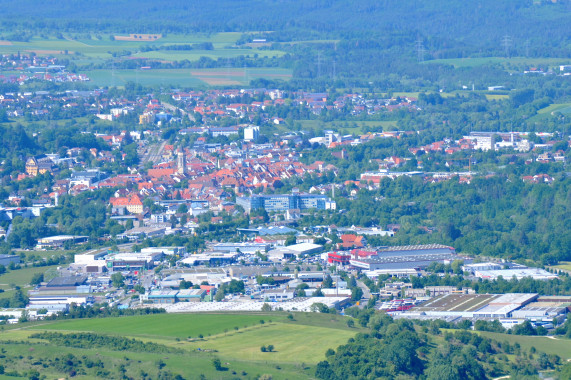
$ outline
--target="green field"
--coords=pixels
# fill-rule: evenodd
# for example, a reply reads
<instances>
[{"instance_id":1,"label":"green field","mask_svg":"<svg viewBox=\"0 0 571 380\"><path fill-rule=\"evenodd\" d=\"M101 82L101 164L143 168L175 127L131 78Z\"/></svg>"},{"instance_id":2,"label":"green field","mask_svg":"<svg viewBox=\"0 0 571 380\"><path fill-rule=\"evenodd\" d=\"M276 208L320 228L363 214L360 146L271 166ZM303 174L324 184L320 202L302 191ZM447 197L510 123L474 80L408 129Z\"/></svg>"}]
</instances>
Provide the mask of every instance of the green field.
<instances>
[{"instance_id":1,"label":"green field","mask_svg":"<svg viewBox=\"0 0 571 380\"><path fill-rule=\"evenodd\" d=\"M325 351L343 344L361 330L346 327L346 317L337 315L296 313L295 320L288 319L284 313L244 313L240 314L171 314L46 322L7 328L0 333L0 345L6 349L5 367L10 370L41 369L39 363L51 361L68 353L91 360L100 359L104 364L104 369L111 372L105 377L115 377L118 369L122 366L128 375L140 379L142 370L152 378L157 378L157 363L160 359L165 365L164 369L188 379L198 378L201 373L208 379L255 378L262 374L270 374L275 379L306 379L313 378L316 363L325 358ZM157 354L114 350L106 348L70 348L62 346L44 345L42 340L27 338L37 331L86 332L123 336L156 343L184 350L182 353ZM221 359L225 371L214 371L211 360L216 357ZM41 372L50 378L62 376L50 366ZM275 352L261 353L260 346L274 344ZM82 379L99 378L91 372L77 377ZM197 337L203 333L203 340Z\"/></svg>"},{"instance_id":2,"label":"green field","mask_svg":"<svg viewBox=\"0 0 571 380\"><path fill-rule=\"evenodd\" d=\"M537 111L539 115L540 114L550 114L554 112L559 112L563 114L571 114L571 103L563 103L559 104L552 104L549 106Z\"/></svg>"},{"instance_id":3,"label":"green field","mask_svg":"<svg viewBox=\"0 0 571 380\"><path fill-rule=\"evenodd\" d=\"M109 35L101 36L101 40L93 37L91 39L81 38L77 39L72 36L66 36L62 39L58 39L54 37L48 38L33 37L29 42L9 41L0 44L0 53L34 52L38 55L68 55L72 59L74 55L105 59L112 58L112 54L127 51L134 53L138 52L142 46L151 45L156 47L183 44L194 44L198 43L209 42L213 44L214 49L209 52L215 55L218 51L222 56L226 55L225 51L235 49L230 49L240 37L241 33L217 33L208 35L204 34L186 35L171 35L152 41L128 41L112 40ZM254 54L259 49L248 49L249 54ZM169 52L178 52L173 50L168 51Z\"/></svg>"},{"instance_id":4,"label":"green field","mask_svg":"<svg viewBox=\"0 0 571 380\"><path fill-rule=\"evenodd\" d=\"M179 61L184 60L195 61L203 57L214 59L223 58L234 58L240 56L250 57L255 54L259 57L279 57L285 54L283 51L267 50L245 49L234 48L232 49L219 48L221 49L207 50L173 51L175 50L163 51L151 51L134 54L133 57L142 58L153 59L165 61Z\"/></svg>"},{"instance_id":5,"label":"green field","mask_svg":"<svg viewBox=\"0 0 571 380\"><path fill-rule=\"evenodd\" d=\"M217 314L213 315L193 314L169 314L165 315L157 315L111 318L78 320L57 322L33 327L33 329L41 329L79 331L96 331L100 333L148 337L162 337L179 338L196 337L200 334L205 336L223 333L225 329L242 328L259 324L260 319L268 319L266 315L246 314ZM269 318L275 321L284 320L284 316L276 315Z\"/></svg>"},{"instance_id":6,"label":"green field","mask_svg":"<svg viewBox=\"0 0 571 380\"><path fill-rule=\"evenodd\" d=\"M54 269L58 267L58 265L53 266L32 267L14 270L10 270L6 273L0 276L0 285L14 284L14 285L22 287L28 285L34 274L39 273L44 273L50 269Z\"/></svg>"},{"instance_id":7,"label":"green field","mask_svg":"<svg viewBox=\"0 0 571 380\"><path fill-rule=\"evenodd\" d=\"M0 41L0 54L33 53L39 56L53 56L70 60L78 67L78 72L86 74L94 85L101 86L121 86L130 81L144 85L151 86L200 87L232 85L245 85L257 78L290 80L292 74L292 70L271 68L247 68L193 69L152 70L104 69L93 70L88 65L105 63L111 60L115 61L145 58L165 62L184 61L197 61L202 57L213 59L229 59L241 56L253 58L265 58L281 57L286 52L264 48L235 46L242 33L224 33L184 35L171 35L152 41L128 41L112 40L109 35L88 39L84 36L75 37L66 35L63 39L34 37L29 42L9 41ZM189 45L207 42L212 44L213 49L209 50L200 49L184 50L157 50L158 48L177 45ZM21 72L7 72L3 75L16 75ZM154 50L145 51L150 48Z\"/></svg>"},{"instance_id":8,"label":"green field","mask_svg":"<svg viewBox=\"0 0 571 380\"><path fill-rule=\"evenodd\" d=\"M451 65L456 68L471 67L494 64L499 64L507 68L511 65L522 65L531 66L542 65L557 66L561 64L568 64L569 59L563 58L537 58L515 57L510 58L496 57L479 57L477 58L467 58L439 59L427 61L424 64L442 64Z\"/></svg>"},{"instance_id":9,"label":"green field","mask_svg":"<svg viewBox=\"0 0 571 380\"><path fill-rule=\"evenodd\" d=\"M296 363L303 362L314 364L325 359L325 351L329 348L335 348L344 343L355 334L355 331L340 330L336 329L295 324L275 323L274 324L261 326L256 329L231 334L227 336L221 335L203 342L196 342L191 345L197 348L216 349L223 356L241 360L257 361L262 359L278 363ZM261 354L260 346L274 344L276 352Z\"/></svg>"},{"instance_id":10,"label":"green field","mask_svg":"<svg viewBox=\"0 0 571 380\"><path fill-rule=\"evenodd\" d=\"M222 68L220 69L164 69L142 70L93 70L85 72L92 82L98 86L123 86L128 82L132 82L147 86L163 86L170 85L180 87L202 87L222 85L247 85L251 80L260 78L290 80L292 73L290 69L266 68L226 69Z\"/></svg>"},{"instance_id":11,"label":"green field","mask_svg":"<svg viewBox=\"0 0 571 380\"><path fill-rule=\"evenodd\" d=\"M550 266L550 268L555 268L571 272L571 262L567 262L563 261L558 264L559 265Z\"/></svg>"},{"instance_id":12,"label":"green field","mask_svg":"<svg viewBox=\"0 0 571 380\"><path fill-rule=\"evenodd\" d=\"M552 337L536 336L524 336L486 332L477 332L477 333L500 342L508 341L511 344L519 343L522 349L527 350L534 346L539 351L549 354L558 355L565 360L571 359L571 342L569 339Z\"/></svg>"}]
</instances>

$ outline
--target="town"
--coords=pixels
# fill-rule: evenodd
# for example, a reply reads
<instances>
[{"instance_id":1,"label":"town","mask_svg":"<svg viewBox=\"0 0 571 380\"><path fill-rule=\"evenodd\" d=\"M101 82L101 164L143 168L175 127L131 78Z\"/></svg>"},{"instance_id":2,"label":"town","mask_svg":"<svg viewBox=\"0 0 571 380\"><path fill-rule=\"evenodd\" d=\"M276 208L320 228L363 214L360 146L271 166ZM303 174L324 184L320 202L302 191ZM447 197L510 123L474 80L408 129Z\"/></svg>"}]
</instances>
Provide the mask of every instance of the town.
<instances>
[{"instance_id":1,"label":"town","mask_svg":"<svg viewBox=\"0 0 571 380\"><path fill-rule=\"evenodd\" d=\"M0 378L44 380L54 378L169 379L450 379L568 379L571 375L571 255L569 169L571 154L571 65L567 39L569 0L461 3L338 1L310 4L287 1L171 2L160 7L149 0L75 3L0 2Z\"/></svg>"}]
</instances>

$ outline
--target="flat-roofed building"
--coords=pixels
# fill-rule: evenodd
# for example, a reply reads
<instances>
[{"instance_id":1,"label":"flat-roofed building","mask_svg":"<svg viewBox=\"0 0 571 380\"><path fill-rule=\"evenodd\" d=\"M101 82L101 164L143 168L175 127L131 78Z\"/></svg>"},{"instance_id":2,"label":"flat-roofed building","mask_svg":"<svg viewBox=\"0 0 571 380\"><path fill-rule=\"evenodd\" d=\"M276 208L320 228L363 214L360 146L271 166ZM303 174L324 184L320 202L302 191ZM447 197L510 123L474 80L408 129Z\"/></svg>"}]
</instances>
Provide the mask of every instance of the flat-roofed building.
<instances>
[{"instance_id":1,"label":"flat-roofed building","mask_svg":"<svg viewBox=\"0 0 571 380\"><path fill-rule=\"evenodd\" d=\"M13 263L15 264L19 264L20 262L20 257L16 255L10 255L0 254L0 265L2 265L6 267Z\"/></svg>"},{"instance_id":2,"label":"flat-roofed building","mask_svg":"<svg viewBox=\"0 0 571 380\"><path fill-rule=\"evenodd\" d=\"M381 269L388 270L415 269L422 269L428 267L432 262L449 263L457 259L454 248L447 246L435 244L423 245L403 246L387 247L379 250L376 255L370 256L367 258L355 258L350 260L350 265L358 269L369 271L373 271Z\"/></svg>"},{"instance_id":3,"label":"flat-roofed building","mask_svg":"<svg viewBox=\"0 0 571 380\"><path fill-rule=\"evenodd\" d=\"M40 249L48 249L59 248L63 247L66 242L70 242L74 244L83 243L88 241L88 237L86 236L57 235L59 236L54 236L42 238L38 239L37 248Z\"/></svg>"},{"instance_id":4,"label":"flat-roofed building","mask_svg":"<svg viewBox=\"0 0 571 380\"><path fill-rule=\"evenodd\" d=\"M514 278L514 277L519 280L525 278L531 278L535 280L549 280L558 278L558 275L539 268L518 268L516 269L490 270L479 270L474 272L474 275L479 278L486 279L494 280L500 277L500 276L507 280Z\"/></svg>"}]
</instances>

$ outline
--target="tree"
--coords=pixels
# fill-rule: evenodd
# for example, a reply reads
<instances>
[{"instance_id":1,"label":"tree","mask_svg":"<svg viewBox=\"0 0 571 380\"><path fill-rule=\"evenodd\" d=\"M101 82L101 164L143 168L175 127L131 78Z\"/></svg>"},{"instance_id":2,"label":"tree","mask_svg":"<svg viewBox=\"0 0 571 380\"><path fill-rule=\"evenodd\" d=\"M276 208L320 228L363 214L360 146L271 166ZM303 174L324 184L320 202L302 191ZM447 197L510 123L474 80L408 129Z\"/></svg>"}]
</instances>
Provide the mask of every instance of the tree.
<instances>
[{"instance_id":1,"label":"tree","mask_svg":"<svg viewBox=\"0 0 571 380\"><path fill-rule=\"evenodd\" d=\"M285 246L290 246L296 244L296 237L295 235L291 235L287 237L285 242Z\"/></svg>"},{"instance_id":2,"label":"tree","mask_svg":"<svg viewBox=\"0 0 571 380\"><path fill-rule=\"evenodd\" d=\"M215 358L213 359L212 360L212 364L214 367L216 371L222 371L223 369L221 362L219 358Z\"/></svg>"},{"instance_id":3,"label":"tree","mask_svg":"<svg viewBox=\"0 0 571 380\"><path fill-rule=\"evenodd\" d=\"M351 295L351 299L354 301L359 301L363 296L363 291L360 287L356 286L357 287L352 288Z\"/></svg>"},{"instance_id":4,"label":"tree","mask_svg":"<svg viewBox=\"0 0 571 380\"><path fill-rule=\"evenodd\" d=\"M267 346L268 353L269 352L273 352L274 348L274 346L270 344L270 345Z\"/></svg>"},{"instance_id":5,"label":"tree","mask_svg":"<svg viewBox=\"0 0 571 380\"><path fill-rule=\"evenodd\" d=\"M269 312L272 311L272 306L269 304L268 303L264 303L261 309L261 311L265 312Z\"/></svg>"},{"instance_id":6,"label":"tree","mask_svg":"<svg viewBox=\"0 0 571 380\"><path fill-rule=\"evenodd\" d=\"M333 288L333 282L332 277L328 274L327 274L324 279L322 283L322 288Z\"/></svg>"},{"instance_id":7,"label":"tree","mask_svg":"<svg viewBox=\"0 0 571 380\"><path fill-rule=\"evenodd\" d=\"M42 273L35 273L32 277L32 278L30 282L31 285L38 285L42 282L44 281L44 274Z\"/></svg>"},{"instance_id":8,"label":"tree","mask_svg":"<svg viewBox=\"0 0 571 380\"><path fill-rule=\"evenodd\" d=\"M117 273L113 273L111 276L112 285L116 288L120 288L124 286L125 285L124 280L124 276L119 272L115 272Z\"/></svg>"}]
</instances>

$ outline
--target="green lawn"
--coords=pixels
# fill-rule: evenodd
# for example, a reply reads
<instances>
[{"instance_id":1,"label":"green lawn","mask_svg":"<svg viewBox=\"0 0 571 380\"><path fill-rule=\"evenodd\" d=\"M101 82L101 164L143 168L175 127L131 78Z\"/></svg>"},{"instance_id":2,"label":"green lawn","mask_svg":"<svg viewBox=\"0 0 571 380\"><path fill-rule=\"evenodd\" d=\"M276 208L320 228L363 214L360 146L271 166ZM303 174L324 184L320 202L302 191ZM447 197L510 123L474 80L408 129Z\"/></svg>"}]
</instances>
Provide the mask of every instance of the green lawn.
<instances>
[{"instance_id":1,"label":"green lawn","mask_svg":"<svg viewBox=\"0 0 571 380\"><path fill-rule=\"evenodd\" d=\"M28 285L34 274L39 273L44 273L50 269L54 269L58 267L58 265L53 266L32 267L15 270L10 270L6 273L0 276L0 284L6 285L7 284L14 284L21 287Z\"/></svg>"}]
</instances>

